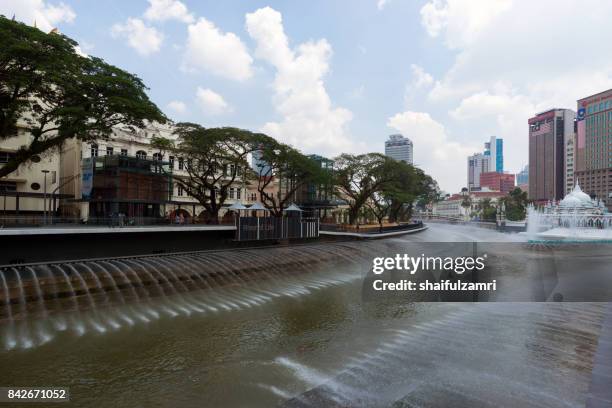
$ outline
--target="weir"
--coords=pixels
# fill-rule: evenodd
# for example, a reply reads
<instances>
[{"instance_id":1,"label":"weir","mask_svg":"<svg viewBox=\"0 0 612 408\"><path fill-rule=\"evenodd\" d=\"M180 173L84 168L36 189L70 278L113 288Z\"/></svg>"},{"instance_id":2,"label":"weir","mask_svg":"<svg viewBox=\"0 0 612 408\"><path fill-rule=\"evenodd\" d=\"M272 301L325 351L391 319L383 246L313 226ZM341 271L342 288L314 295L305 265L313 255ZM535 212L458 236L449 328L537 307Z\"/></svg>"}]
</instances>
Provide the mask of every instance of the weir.
<instances>
[{"instance_id":1,"label":"weir","mask_svg":"<svg viewBox=\"0 0 612 408\"><path fill-rule=\"evenodd\" d=\"M385 244L346 243L256 248L235 250L203 251L143 256L74 260L58 262L0 266L0 335L7 350L17 347L27 348L50 341L54 332L70 329L80 335L90 330L101 333L140 323L148 323L163 316L173 317L195 313L216 313L260 306L278 297L299 297L321 289L361 278L359 274L342 272L343 265L370 262L369 254L373 254Z\"/></svg>"}]
</instances>

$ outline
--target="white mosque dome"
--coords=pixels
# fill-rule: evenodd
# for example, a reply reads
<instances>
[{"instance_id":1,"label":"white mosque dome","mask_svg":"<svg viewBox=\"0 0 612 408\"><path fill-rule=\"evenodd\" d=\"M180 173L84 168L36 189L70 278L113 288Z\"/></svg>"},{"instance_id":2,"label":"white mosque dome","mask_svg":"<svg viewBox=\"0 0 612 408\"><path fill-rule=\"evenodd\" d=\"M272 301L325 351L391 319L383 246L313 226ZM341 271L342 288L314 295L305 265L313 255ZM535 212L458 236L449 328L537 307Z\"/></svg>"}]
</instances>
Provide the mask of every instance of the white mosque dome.
<instances>
[{"instance_id":1,"label":"white mosque dome","mask_svg":"<svg viewBox=\"0 0 612 408\"><path fill-rule=\"evenodd\" d=\"M576 184L573 190L560 202L560 206L566 208L593 208L597 206L595 204L588 194L583 192L578 184Z\"/></svg>"}]
</instances>

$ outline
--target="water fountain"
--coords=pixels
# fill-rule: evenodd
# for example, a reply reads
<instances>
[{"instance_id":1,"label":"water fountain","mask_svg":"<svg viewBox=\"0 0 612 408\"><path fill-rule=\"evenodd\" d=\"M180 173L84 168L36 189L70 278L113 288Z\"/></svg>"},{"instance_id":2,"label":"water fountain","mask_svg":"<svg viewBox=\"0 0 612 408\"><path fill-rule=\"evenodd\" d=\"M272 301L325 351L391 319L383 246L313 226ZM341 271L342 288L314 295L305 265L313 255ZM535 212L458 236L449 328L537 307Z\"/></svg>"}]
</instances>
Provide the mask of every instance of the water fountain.
<instances>
[{"instance_id":1,"label":"water fountain","mask_svg":"<svg viewBox=\"0 0 612 408\"><path fill-rule=\"evenodd\" d=\"M605 207L601 201L592 199L580 189L578 182L572 191L561 200L557 202L550 201L544 206L537 208L531 204L527 210L527 229L526 234L531 241L612 241L612 214L608 213Z\"/></svg>"}]
</instances>

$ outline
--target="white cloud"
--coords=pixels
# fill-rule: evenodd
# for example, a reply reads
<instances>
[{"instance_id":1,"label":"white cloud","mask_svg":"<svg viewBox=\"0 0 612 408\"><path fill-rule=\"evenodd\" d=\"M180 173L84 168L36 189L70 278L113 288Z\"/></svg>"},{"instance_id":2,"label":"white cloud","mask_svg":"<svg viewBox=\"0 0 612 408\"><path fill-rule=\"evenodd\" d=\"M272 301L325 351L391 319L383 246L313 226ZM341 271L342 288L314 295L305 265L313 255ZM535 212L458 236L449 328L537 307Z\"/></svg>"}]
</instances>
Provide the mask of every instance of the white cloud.
<instances>
[{"instance_id":1,"label":"white cloud","mask_svg":"<svg viewBox=\"0 0 612 408\"><path fill-rule=\"evenodd\" d=\"M205 114L210 115L217 115L231 111L231 109L222 96L209 89L198 87L196 94L196 101L198 105Z\"/></svg>"},{"instance_id":2,"label":"white cloud","mask_svg":"<svg viewBox=\"0 0 612 408\"><path fill-rule=\"evenodd\" d=\"M76 14L71 7L62 2L51 4L42 0L4 0L0 2L0 13L10 19L15 14L15 19L33 26L34 24L44 32L48 32L58 24L63 22L72 23L76 17Z\"/></svg>"},{"instance_id":3,"label":"white cloud","mask_svg":"<svg viewBox=\"0 0 612 408\"><path fill-rule=\"evenodd\" d=\"M197 23L189 25L186 51L184 57L184 68L193 71L202 69L232 80L244 81L252 76L252 59L247 50L246 46L236 34L230 32L226 33L221 32L214 24L204 18L200 18Z\"/></svg>"},{"instance_id":4,"label":"white cloud","mask_svg":"<svg viewBox=\"0 0 612 408\"><path fill-rule=\"evenodd\" d=\"M129 46L136 50L138 54L145 56L152 54L160 50L163 39L163 34L158 31L153 27L147 26L141 19L133 18L128 18L124 24L115 24L111 29L111 35L115 38L122 38L126 39Z\"/></svg>"},{"instance_id":5,"label":"white cloud","mask_svg":"<svg viewBox=\"0 0 612 408\"><path fill-rule=\"evenodd\" d=\"M456 140L478 141L478 146L492 134L505 139L505 170L517 172L528 160L527 119L540 111L555 107L576 109L577 99L612 87L612 55L602 51L591 39L599 39L603 43L612 36L612 27L605 17L612 14L612 3L605 0L569 0L561 2L554 0L540 0L529 4L516 0L430 0L421 8L421 22L427 34L447 47L454 59L449 69L433 82L426 99L430 106L448 112L449 118L447 125ZM457 174L456 187L466 184L462 172Z\"/></svg>"},{"instance_id":6,"label":"white cloud","mask_svg":"<svg viewBox=\"0 0 612 408\"><path fill-rule=\"evenodd\" d=\"M427 73L423 68L415 64L411 64L412 79L412 85L416 88L420 88L429 86L433 84L434 80L431 74Z\"/></svg>"},{"instance_id":7,"label":"white cloud","mask_svg":"<svg viewBox=\"0 0 612 408\"><path fill-rule=\"evenodd\" d=\"M175 20L189 24L194 22L194 17L188 10L183 2L176 0L149 0L149 6L144 14L144 18L151 21L158 21Z\"/></svg>"},{"instance_id":8,"label":"white cloud","mask_svg":"<svg viewBox=\"0 0 612 408\"><path fill-rule=\"evenodd\" d=\"M377 2L377 6L378 10L382 10L389 2L391 0L378 0Z\"/></svg>"},{"instance_id":9,"label":"white cloud","mask_svg":"<svg viewBox=\"0 0 612 408\"><path fill-rule=\"evenodd\" d=\"M440 123L436 121L426 112L405 111L388 118L387 126L397 130L414 142L414 163L436 179L443 190L454 191L457 186L457 172L464 176L467 172L466 157L474 152L475 148L470 146L466 146L452 140L448 137L445 127Z\"/></svg>"},{"instance_id":10,"label":"white cloud","mask_svg":"<svg viewBox=\"0 0 612 408\"><path fill-rule=\"evenodd\" d=\"M346 127L353 114L343 107L334 107L326 90L323 79L329 68L329 62L332 52L330 44L324 39L303 43L292 49L289 45L289 41L284 31L281 13L269 7L265 7L246 15L246 24L247 30L256 43L255 56L271 64L277 70L273 86L275 93L273 100L277 111L283 118L278 122L268 122L262 127L262 131L284 142L289 143L309 153L317 153L327 155L335 155L343 151L349 152L364 149L362 144L356 145L349 137Z\"/></svg>"},{"instance_id":11,"label":"white cloud","mask_svg":"<svg viewBox=\"0 0 612 408\"><path fill-rule=\"evenodd\" d=\"M436 37L443 32L447 35L445 39L447 45L452 48L457 48L475 41L480 34L486 30L499 15L510 9L513 0L432 0L421 7L421 22L430 36ZM524 6L521 10L526 13Z\"/></svg>"},{"instance_id":12,"label":"white cloud","mask_svg":"<svg viewBox=\"0 0 612 408\"><path fill-rule=\"evenodd\" d=\"M171 111L176 114L181 115L185 114L187 111L187 107L185 103L181 101L175 100L171 101L167 104L167 109Z\"/></svg>"}]
</instances>

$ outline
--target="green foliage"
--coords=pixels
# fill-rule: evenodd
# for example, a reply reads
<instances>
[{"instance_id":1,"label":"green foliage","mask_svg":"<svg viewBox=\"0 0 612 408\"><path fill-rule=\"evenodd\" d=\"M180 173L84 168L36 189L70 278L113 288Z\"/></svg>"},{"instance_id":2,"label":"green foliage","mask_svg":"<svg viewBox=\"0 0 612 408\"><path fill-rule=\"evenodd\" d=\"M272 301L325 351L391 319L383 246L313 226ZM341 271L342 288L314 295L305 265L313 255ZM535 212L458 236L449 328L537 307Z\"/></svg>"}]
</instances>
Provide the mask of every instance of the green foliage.
<instances>
[{"instance_id":1,"label":"green foliage","mask_svg":"<svg viewBox=\"0 0 612 408\"><path fill-rule=\"evenodd\" d=\"M129 130L143 126L145 120L163 122L167 119L148 98L145 85L138 77L111 65L98 58L80 56L75 50L76 42L63 35L55 33L46 34L37 29L18 22L12 21L0 16L0 37L2 41L0 48L0 141L16 137L19 120L28 128L32 137L30 143L21 147L14 158L0 169L0 177L10 174L22 164L28 162L35 156L60 146L68 139L77 137L82 140L92 140L109 137L114 126L123 125Z\"/></svg>"},{"instance_id":2,"label":"green foliage","mask_svg":"<svg viewBox=\"0 0 612 408\"><path fill-rule=\"evenodd\" d=\"M191 123L178 123L175 132L178 137L178 145L172 149L174 153L183 158L187 175L183 177L175 176L175 180L191 196L195 198L205 209L212 223L218 222L218 213L229 196L229 188L235 187L238 182L246 183L254 178L254 174L250 169L247 156L263 143L270 143L273 139L265 135L231 127L211 128L207 129L197 124ZM158 142L165 146L167 142Z\"/></svg>"},{"instance_id":3,"label":"green foliage","mask_svg":"<svg viewBox=\"0 0 612 408\"><path fill-rule=\"evenodd\" d=\"M150 142L150 146L158 150L162 158L164 157L166 152L173 151L175 147L174 142L170 139L164 137L154 136Z\"/></svg>"},{"instance_id":4,"label":"green foliage","mask_svg":"<svg viewBox=\"0 0 612 408\"><path fill-rule=\"evenodd\" d=\"M275 216L281 216L283 210L292 200L296 192L308 184L324 185L332 181L331 171L321 167L320 163L288 145L270 139L259 146L262 161L266 163L267 171L262 173L257 180L257 188L262 204ZM282 189L277 196L266 189L275 178L280 181Z\"/></svg>"},{"instance_id":5,"label":"green foliage","mask_svg":"<svg viewBox=\"0 0 612 408\"><path fill-rule=\"evenodd\" d=\"M527 193L523 191L518 187L517 187L509 193L508 197L504 197L503 201L505 205L505 210L506 218L511 221L520 221L525 219L526 215L526 208L528 201Z\"/></svg>"},{"instance_id":6,"label":"green foliage","mask_svg":"<svg viewBox=\"0 0 612 408\"><path fill-rule=\"evenodd\" d=\"M481 219L483 221L489 221L496 222L496 217L497 211L496 207L492 205L490 198L485 198L480 201Z\"/></svg>"},{"instance_id":7,"label":"green foliage","mask_svg":"<svg viewBox=\"0 0 612 408\"><path fill-rule=\"evenodd\" d=\"M355 223L361 208L366 205L381 223L383 218L388 217L394 221L410 216L412 209L412 204L417 198L421 198L423 202L428 202L434 197L437 186L433 180L419 169L403 162L397 161L378 153L367 153L369 154L356 155L344 154L335 159L335 182L338 195L348 199L350 209L349 214L350 222Z\"/></svg>"}]
</instances>

